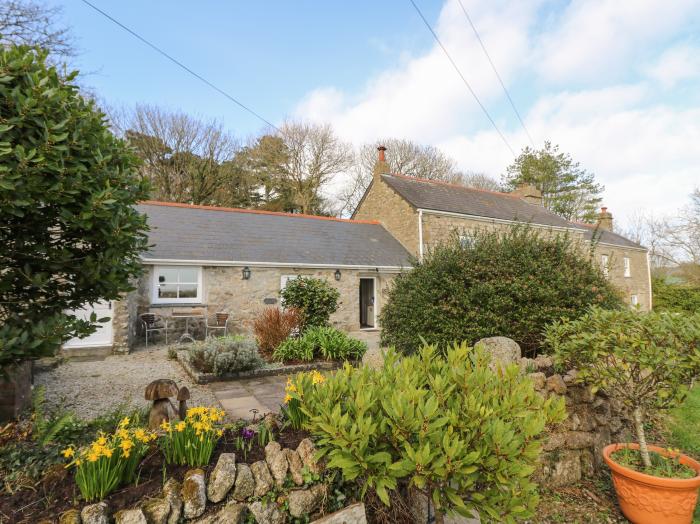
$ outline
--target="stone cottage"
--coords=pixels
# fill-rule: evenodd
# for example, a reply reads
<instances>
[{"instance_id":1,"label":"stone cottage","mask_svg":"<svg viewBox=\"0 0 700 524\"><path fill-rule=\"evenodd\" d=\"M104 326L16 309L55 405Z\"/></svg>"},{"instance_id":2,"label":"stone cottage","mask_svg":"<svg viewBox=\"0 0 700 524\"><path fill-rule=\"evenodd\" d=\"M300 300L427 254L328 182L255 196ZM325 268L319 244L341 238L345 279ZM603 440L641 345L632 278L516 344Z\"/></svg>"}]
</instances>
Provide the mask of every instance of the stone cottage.
<instances>
[{"instance_id":1,"label":"stone cottage","mask_svg":"<svg viewBox=\"0 0 700 524\"><path fill-rule=\"evenodd\" d=\"M566 232L587 248L595 237L595 255L613 283L626 292L630 304L645 310L651 309L651 289L647 249L613 232L611 215L604 207L596 226L571 223L543 208L540 192L529 186L507 194L390 174L384 155L385 148L380 148L373 179L351 219L147 201L137 207L148 217L150 250L142 255L145 272L136 284L136 290L114 303L99 304L78 313L88 316L95 309L98 318L112 317L87 339L69 341L64 347L78 353L81 349L127 352L136 342L139 315L157 312L167 317L187 309L229 314L229 324L233 332L248 332L262 308L279 304L279 293L289 280L300 275L326 279L340 291L340 308L331 318L332 324L374 344L378 339L378 320L387 288L398 273L409 268L411 257L421 258L428 250L455 232L461 235L477 228L500 228L522 221L552 233Z\"/></svg>"}]
</instances>

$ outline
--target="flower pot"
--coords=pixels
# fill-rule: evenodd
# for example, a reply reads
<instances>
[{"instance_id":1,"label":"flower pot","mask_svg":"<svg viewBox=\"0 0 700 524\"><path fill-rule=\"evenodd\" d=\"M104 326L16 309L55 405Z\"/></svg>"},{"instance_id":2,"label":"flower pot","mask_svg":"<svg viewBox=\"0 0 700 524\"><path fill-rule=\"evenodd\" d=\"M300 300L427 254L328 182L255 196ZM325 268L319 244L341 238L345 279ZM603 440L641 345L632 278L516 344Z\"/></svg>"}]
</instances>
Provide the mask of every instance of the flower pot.
<instances>
[{"instance_id":1,"label":"flower pot","mask_svg":"<svg viewBox=\"0 0 700 524\"><path fill-rule=\"evenodd\" d=\"M700 463L685 455L681 455L679 462L694 469L698 473L695 477L688 479L663 478L645 474L623 466L613 461L610 456L615 451L625 448L638 449L638 444L634 443L609 445L604 448L603 455L605 461L612 471L612 477L621 510L630 521L636 524L691 524L700 486ZM655 446L648 446L649 450L665 456L669 455L668 450Z\"/></svg>"}]
</instances>

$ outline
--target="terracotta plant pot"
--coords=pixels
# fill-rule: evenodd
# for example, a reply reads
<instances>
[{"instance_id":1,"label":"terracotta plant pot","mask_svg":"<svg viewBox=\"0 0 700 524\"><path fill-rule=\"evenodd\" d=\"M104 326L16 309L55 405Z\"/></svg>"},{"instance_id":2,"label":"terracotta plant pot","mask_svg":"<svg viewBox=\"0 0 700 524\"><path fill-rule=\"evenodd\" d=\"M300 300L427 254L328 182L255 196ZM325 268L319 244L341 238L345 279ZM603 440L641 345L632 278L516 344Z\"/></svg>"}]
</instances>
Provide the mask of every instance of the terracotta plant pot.
<instances>
[{"instance_id":1,"label":"terracotta plant pot","mask_svg":"<svg viewBox=\"0 0 700 524\"><path fill-rule=\"evenodd\" d=\"M612 477L621 510L630 521L636 524L691 524L700 486L700 463L685 455L681 455L679 462L694 469L698 475L689 479L679 479L655 477L625 467L613 461L609 456L616 451L624 448L639 449L638 444L634 443L609 445L604 448L603 455L605 461L612 471ZM670 455L666 449L655 446L648 446L649 450L665 456Z\"/></svg>"}]
</instances>

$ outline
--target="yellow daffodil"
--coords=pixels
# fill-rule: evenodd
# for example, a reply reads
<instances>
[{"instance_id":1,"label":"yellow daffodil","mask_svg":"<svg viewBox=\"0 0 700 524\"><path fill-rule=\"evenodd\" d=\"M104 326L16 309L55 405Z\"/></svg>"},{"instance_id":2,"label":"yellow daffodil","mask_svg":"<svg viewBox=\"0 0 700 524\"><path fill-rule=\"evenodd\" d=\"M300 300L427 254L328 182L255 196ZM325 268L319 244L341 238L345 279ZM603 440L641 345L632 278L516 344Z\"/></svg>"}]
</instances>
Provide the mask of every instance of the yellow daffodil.
<instances>
[{"instance_id":1,"label":"yellow daffodil","mask_svg":"<svg viewBox=\"0 0 700 524\"><path fill-rule=\"evenodd\" d=\"M61 452L65 459L66 458L70 458L74 456L75 454L75 452L73 448L72 447L68 447Z\"/></svg>"},{"instance_id":2,"label":"yellow daffodil","mask_svg":"<svg viewBox=\"0 0 700 524\"><path fill-rule=\"evenodd\" d=\"M216 432L217 436L220 437L223 435L223 430L219 429Z\"/></svg>"},{"instance_id":3,"label":"yellow daffodil","mask_svg":"<svg viewBox=\"0 0 700 524\"><path fill-rule=\"evenodd\" d=\"M103 435L105 434L100 434L100 437L96 440L96 444L100 445L98 446L102 446L106 445L107 441L107 438Z\"/></svg>"},{"instance_id":4,"label":"yellow daffodil","mask_svg":"<svg viewBox=\"0 0 700 524\"><path fill-rule=\"evenodd\" d=\"M160 426L161 428L162 429L169 432L171 431L171 424L167 421L163 421Z\"/></svg>"},{"instance_id":5,"label":"yellow daffodil","mask_svg":"<svg viewBox=\"0 0 700 524\"><path fill-rule=\"evenodd\" d=\"M122 419L119 424L119 427L125 427L129 425L130 424L130 420L129 417L126 417Z\"/></svg>"},{"instance_id":6,"label":"yellow daffodil","mask_svg":"<svg viewBox=\"0 0 700 524\"><path fill-rule=\"evenodd\" d=\"M87 457L87 460L90 462L95 462L99 459L99 455L98 453L90 452Z\"/></svg>"},{"instance_id":7,"label":"yellow daffodil","mask_svg":"<svg viewBox=\"0 0 700 524\"><path fill-rule=\"evenodd\" d=\"M284 403L287 404L292 400L292 399L291 395L287 394L286 395L284 399Z\"/></svg>"},{"instance_id":8,"label":"yellow daffodil","mask_svg":"<svg viewBox=\"0 0 700 524\"><path fill-rule=\"evenodd\" d=\"M182 421L180 421L180 422L176 424L176 430L179 432L181 432L185 430L186 426L186 422Z\"/></svg>"}]
</instances>

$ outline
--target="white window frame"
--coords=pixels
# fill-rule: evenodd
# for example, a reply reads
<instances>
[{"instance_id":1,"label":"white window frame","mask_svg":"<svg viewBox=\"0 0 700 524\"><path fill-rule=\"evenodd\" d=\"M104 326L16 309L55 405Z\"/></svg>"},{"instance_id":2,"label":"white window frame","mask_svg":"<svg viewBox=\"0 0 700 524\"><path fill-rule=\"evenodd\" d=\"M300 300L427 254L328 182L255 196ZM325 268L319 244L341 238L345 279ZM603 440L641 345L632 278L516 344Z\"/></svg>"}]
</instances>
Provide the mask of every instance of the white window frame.
<instances>
[{"instance_id":1,"label":"white window frame","mask_svg":"<svg viewBox=\"0 0 700 524\"><path fill-rule=\"evenodd\" d=\"M625 257L623 258L624 270L624 277L631 277L631 261L629 257Z\"/></svg>"},{"instance_id":2,"label":"white window frame","mask_svg":"<svg viewBox=\"0 0 700 524\"><path fill-rule=\"evenodd\" d=\"M635 307L639 305L638 296L637 294L632 294L630 298L630 300L632 307Z\"/></svg>"},{"instance_id":3,"label":"white window frame","mask_svg":"<svg viewBox=\"0 0 700 524\"><path fill-rule=\"evenodd\" d=\"M602 271L604 276L607 277L609 276L609 255L601 255L601 265Z\"/></svg>"},{"instance_id":4,"label":"white window frame","mask_svg":"<svg viewBox=\"0 0 700 524\"><path fill-rule=\"evenodd\" d=\"M301 277L304 275L296 274L285 274L280 276L280 292L285 289L286 286L290 280L293 280Z\"/></svg>"},{"instance_id":5,"label":"white window frame","mask_svg":"<svg viewBox=\"0 0 700 524\"><path fill-rule=\"evenodd\" d=\"M151 300L153 304L197 304L202 303L203 283L203 271L201 266L172 266L161 265L157 266L153 266L152 291L152 295ZM178 282L173 284L197 284L197 293L196 297L188 298L162 298L158 296L158 290L160 286L159 277L159 271L165 269L173 270L188 269L193 269L197 270L197 282Z\"/></svg>"}]
</instances>

